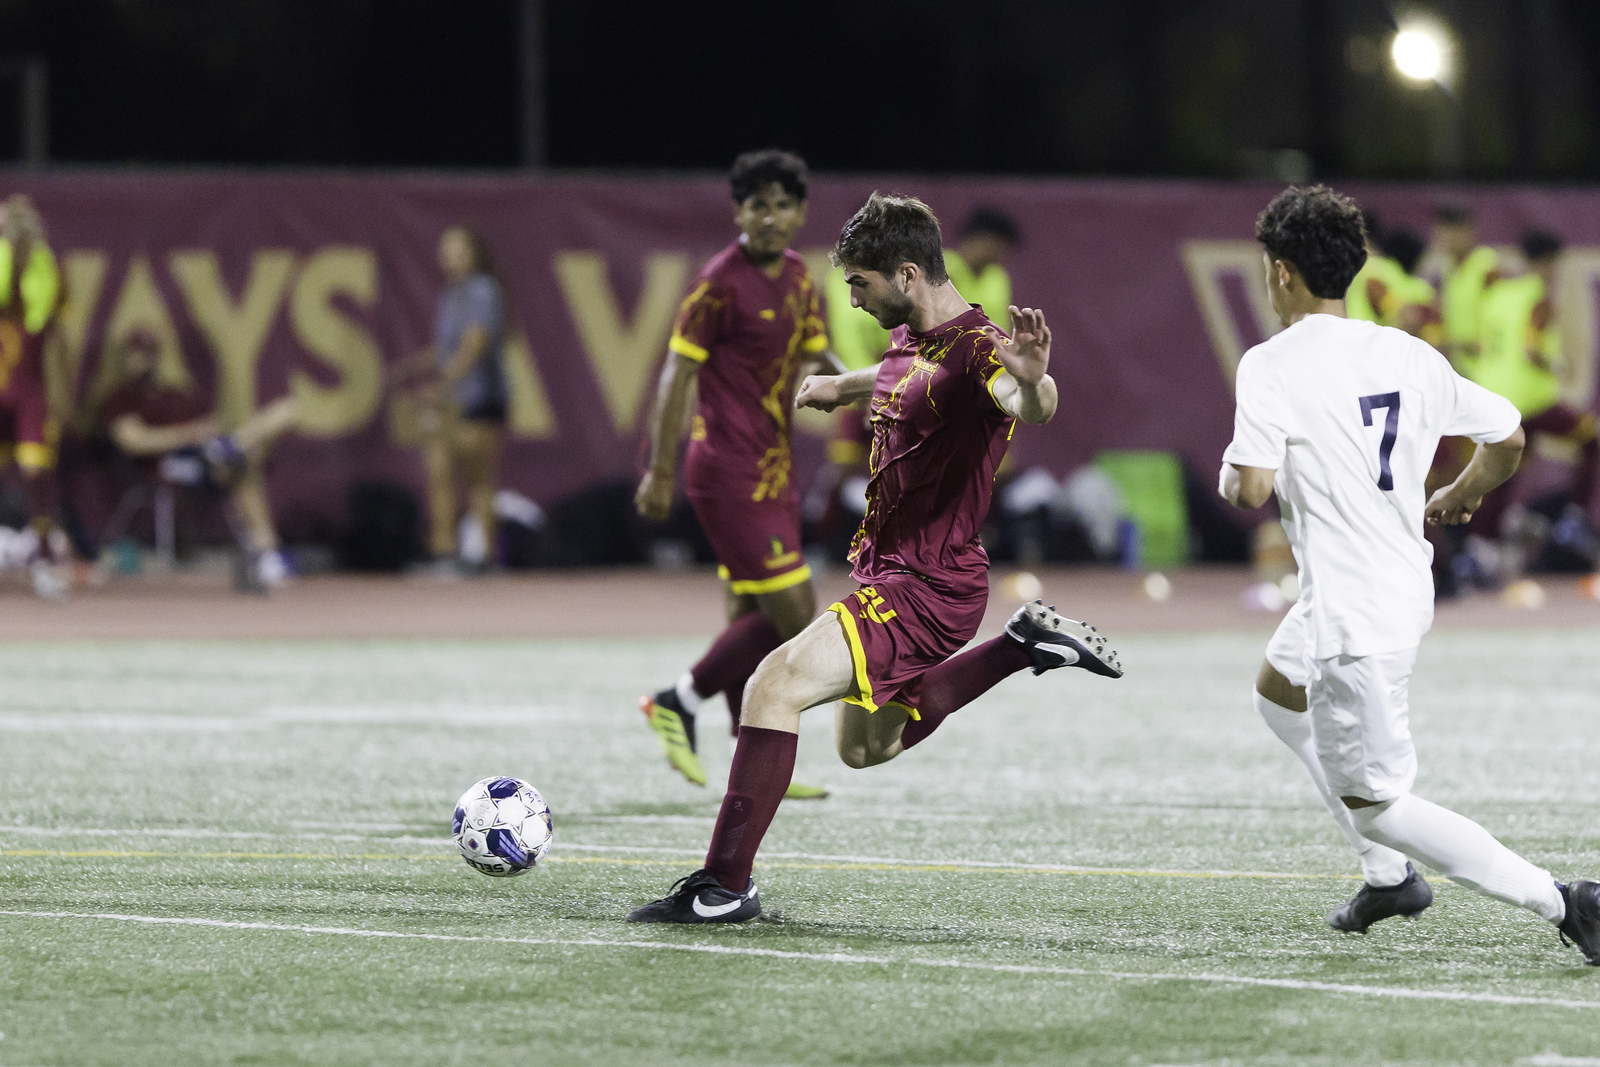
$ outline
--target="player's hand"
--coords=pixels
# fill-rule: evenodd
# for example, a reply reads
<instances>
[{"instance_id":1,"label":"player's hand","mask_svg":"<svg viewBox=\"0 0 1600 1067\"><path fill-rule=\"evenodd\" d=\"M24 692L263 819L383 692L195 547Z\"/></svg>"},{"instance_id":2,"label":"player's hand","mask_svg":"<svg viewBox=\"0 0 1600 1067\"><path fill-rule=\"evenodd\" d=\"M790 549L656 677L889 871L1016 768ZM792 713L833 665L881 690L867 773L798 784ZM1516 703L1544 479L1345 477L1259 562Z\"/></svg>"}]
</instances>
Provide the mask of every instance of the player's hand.
<instances>
[{"instance_id":1,"label":"player's hand","mask_svg":"<svg viewBox=\"0 0 1600 1067\"><path fill-rule=\"evenodd\" d=\"M801 383L795 395L795 408L811 407L824 411L831 411L843 404L837 375L813 375L806 377Z\"/></svg>"},{"instance_id":2,"label":"player's hand","mask_svg":"<svg viewBox=\"0 0 1600 1067\"><path fill-rule=\"evenodd\" d=\"M671 508L674 490L672 475L659 475L654 471L644 474L636 492L635 499L636 509L641 516L654 521L664 521L668 518Z\"/></svg>"},{"instance_id":3,"label":"player's hand","mask_svg":"<svg viewBox=\"0 0 1600 1067\"><path fill-rule=\"evenodd\" d=\"M985 330L994 345L997 357L1008 372L1020 382L1035 386L1044 378L1048 369L1051 343L1051 333L1042 311L1029 308L1019 308L1013 305L1009 309L1014 331L1009 340L992 326Z\"/></svg>"},{"instance_id":4,"label":"player's hand","mask_svg":"<svg viewBox=\"0 0 1600 1067\"><path fill-rule=\"evenodd\" d=\"M1456 525L1470 523L1472 516L1481 506L1482 498L1464 499L1455 495L1453 486L1447 486L1436 491L1425 507L1425 521L1430 525Z\"/></svg>"}]
</instances>

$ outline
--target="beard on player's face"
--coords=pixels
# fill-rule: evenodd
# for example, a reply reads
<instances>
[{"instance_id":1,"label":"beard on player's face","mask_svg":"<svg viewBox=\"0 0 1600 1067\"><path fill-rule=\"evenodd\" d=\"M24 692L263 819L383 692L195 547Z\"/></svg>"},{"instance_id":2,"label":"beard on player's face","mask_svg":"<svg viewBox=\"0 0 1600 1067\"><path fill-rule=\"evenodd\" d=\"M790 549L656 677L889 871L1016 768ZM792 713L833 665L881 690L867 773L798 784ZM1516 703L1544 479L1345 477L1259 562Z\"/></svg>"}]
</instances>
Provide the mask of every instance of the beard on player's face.
<instances>
[{"instance_id":1,"label":"beard on player's face","mask_svg":"<svg viewBox=\"0 0 1600 1067\"><path fill-rule=\"evenodd\" d=\"M887 279L881 291L874 295L868 310L883 328L892 329L908 322L916 305L906 290L898 286L895 279Z\"/></svg>"}]
</instances>

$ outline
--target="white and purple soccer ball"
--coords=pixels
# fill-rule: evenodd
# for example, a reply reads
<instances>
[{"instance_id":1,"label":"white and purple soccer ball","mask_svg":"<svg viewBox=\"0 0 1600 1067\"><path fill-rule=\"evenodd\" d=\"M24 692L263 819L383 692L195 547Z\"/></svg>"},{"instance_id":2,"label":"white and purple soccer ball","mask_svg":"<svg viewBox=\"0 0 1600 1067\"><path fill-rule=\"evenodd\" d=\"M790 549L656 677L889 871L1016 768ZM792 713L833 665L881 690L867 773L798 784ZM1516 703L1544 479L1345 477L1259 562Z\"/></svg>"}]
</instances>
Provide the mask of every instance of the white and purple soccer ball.
<instances>
[{"instance_id":1,"label":"white and purple soccer ball","mask_svg":"<svg viewBox=\"0 0 1600 1067\"><path fill-rule=\"evenodd\" d=\"M549 851L553 836L553 822L548 806L538 791L525 781L512 777L494 777L477 782L458 801L452 820L452 836L466 863L483 874L494 877L518 876L531 868Z\"/></svg>"}]
</instances>

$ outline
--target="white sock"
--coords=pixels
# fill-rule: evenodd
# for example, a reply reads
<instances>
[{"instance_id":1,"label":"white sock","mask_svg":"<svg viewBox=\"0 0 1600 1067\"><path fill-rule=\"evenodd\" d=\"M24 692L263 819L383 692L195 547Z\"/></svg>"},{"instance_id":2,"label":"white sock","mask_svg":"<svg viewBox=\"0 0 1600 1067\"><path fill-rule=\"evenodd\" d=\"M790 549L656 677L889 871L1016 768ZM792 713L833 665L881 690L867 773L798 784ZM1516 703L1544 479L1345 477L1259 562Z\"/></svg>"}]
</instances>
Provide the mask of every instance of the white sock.
<instances>
[{"instance_id":1,"label":"white sock","mask_svg":"<svg viewBox=\"0 0 1600 1067\"><path fill-rule=\"evenodd\" d=\"M1415 857L1455 881L1478 892L1530 910L1553 923L1560 923L1565 917L1565 903L1551 875L1509 850L1480 825L1458 814L1407 793L1395 800L1351 811L1355 825L1364 835Z\"/></svg>"},{"instance_id":2,"label":"white sock","mask_svg":"<svg viewBox=\"0 0 1600 1067\"><path fill-rule=\"evenodd\" d=\"M694 686L692 672L685 672L676 684L675 691L684 709L692 714L698 714L706 698L697 693Z\"/></svg>"},{"instance_id":3,"label":"white sock","mask_svg":"<svg viewBox=\"0 0 1600 1067\"><path fill-rule=\"evenodd\" d=\"M1364 880L1375 888L1399 885L1407 876L1405 854L1364 838L1352 821L1351 814L1339 798L1330 793L1325 774L1317 755L1309 712L1299 712L1282 707L1256 691L1253 695L1255 708L1272 730L1305 765L1324 804L1359 857Z\"/></svg>"}]
</instances>

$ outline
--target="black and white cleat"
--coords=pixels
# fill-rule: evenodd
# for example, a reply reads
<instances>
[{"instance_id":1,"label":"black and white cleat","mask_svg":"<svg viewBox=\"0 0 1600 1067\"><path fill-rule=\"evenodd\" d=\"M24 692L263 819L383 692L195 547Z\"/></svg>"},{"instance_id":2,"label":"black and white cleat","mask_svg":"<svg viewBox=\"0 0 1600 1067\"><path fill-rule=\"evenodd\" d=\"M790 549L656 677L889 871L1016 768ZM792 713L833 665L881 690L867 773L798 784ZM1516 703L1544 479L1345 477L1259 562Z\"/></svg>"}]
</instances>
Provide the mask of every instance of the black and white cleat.
<instances>
[{"instance_id":1,"label":"black and white cleat","mask_svg":"<svg viewBox=\"0 0 1600 1067\"><path fill-rule=\"evenodd\" d=\"M1060 616L1053 607L1046 607L1038 600L1020 607L1006 625L1005 634L1023 647L1031 659L1033 674L1039 675L1050 669L1076 666L1103 677L1119 678L1124 674L1118 655L1108 644L1106 637L1088 624Z\"/></svg>"},{"instance_id":2,"label":"black and white cleat","mask_svg":"<svg viewBox=\"0 0 1600 1067\"><path fill-rule=\"evenodd\" d=\"M1600 883L1593 880L1579 880L1567 885L1558 884L1566 903L1567 915L1558 928L1563 940L1576 946L1583 954L1588 965L1600 967Z\"/></svg>"},{"instance_id":3,"label":"black and white cleat","mask_svg":"<svg viewBox=\"0 0 1600 1067\"><path fill-rule=\"evenodd\" d=\"M710 872L701 869L675 883L666 897L632 910L626 921L637 923L708 924L743 923L761 915L761 906L753 878L743 894L725 889Z\"/></svg>"},{"instance_id":4,"label":"black and white cleat","mask_svg":"<svg viewBox=\"0 0 1600 1067\"><path fill-rule=\"evenodd\" d=\"M1327 923L1336 930L1353 933L1365 933L1374 923L1397 916L1415 918L1433 903L1433 893L1430 886L1411 864L1407 862L1407 878L1393 887L1376 887L1364 884L1354 899L1327 916Z\"/></svg>"}]
</instances>

